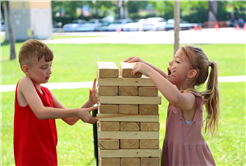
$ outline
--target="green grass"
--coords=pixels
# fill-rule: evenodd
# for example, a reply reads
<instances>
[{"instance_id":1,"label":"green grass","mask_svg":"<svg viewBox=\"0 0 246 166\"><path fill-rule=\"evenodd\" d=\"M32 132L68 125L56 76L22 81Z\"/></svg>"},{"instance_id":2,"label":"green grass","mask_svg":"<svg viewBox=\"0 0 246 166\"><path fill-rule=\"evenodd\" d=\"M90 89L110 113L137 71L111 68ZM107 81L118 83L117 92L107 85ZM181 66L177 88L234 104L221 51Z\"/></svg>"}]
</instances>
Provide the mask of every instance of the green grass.
<instances>
[{"instance_id":1,"label":"green grass","mask_svg":"<svg viewBox=\"0 0 246 166\"><path fill-rule=\"evenodd\" d=\"M96 75L96 62L101 61L114 61L119 68L119 62L124 60L131 56L138 56L160 68L165 71L168 65L168 62L173 58L173 45L136 45L124 44L120 45L108 44L86 44L82 45L78 44L50 44L48 45L54 53L54 58L52 70L53 73L50 79L50 82L72 82L91 81ZM204 51L208 56L209 60L217 61L219 65L219 76L226 76L245 75L245 45L222 45L196 45L202 47ZM16 84L20 77L24 75L20 69L18 61L18 58L13 60L9 60L9 45L4 45L0 48L2 52L1 57L2 73L2 85L11 84ZM22 44L23 43L16 43L16 51L17 55Z\"/></svg>"},{"instance_id":2,"label":"green grass","mask_svg":"<svg viewBox=\"0 0 246 166\"><path fill-rule=\"evenodd\" d=\"M53 73L50 82L63 82L92 81L96 74L96 61L114 61L119 67L119 62L130 56L139 56L166 71L169 61L173 55L173 45L117 45L103 44L81 45L60 45L50 44L49 47L54 51L55 57L53 65ZM245 154L246 143L245 134L245 82L239 83L219 83L220 95L220 102L221 114L218 132L213 139L205 135L204 136L215 159L217 165L245 165L246 161ZM81 120L73 126L69 126L61 120L57 120L57 128L59 141L57 149L58 155L59 165L70 165L93 166L97 164L94 158L94 151L92 125L83 123ZM219 64L219 76L226 76L245 75L245 45L199 45L208 56L210 60L216 60ZM13 146L13 128L14 106L14 92L1 92L1 161L0 165L14 165ZM2 72L1 76L2 84L16 84L20 77L24 76L21 72L17 60L9 60L9 54L8 56L9 46L4 44L1 48L1 68ZM61 89L52 91L61 102L68 108L80 107L88 98L88 88L80 89ZM165 134L165 125L166 113L168 102L162 97L162 105L160 105L160 147L162 145ZM21 43L16 43L16 48L20 49Z\"/></svg>"}]
</instances>

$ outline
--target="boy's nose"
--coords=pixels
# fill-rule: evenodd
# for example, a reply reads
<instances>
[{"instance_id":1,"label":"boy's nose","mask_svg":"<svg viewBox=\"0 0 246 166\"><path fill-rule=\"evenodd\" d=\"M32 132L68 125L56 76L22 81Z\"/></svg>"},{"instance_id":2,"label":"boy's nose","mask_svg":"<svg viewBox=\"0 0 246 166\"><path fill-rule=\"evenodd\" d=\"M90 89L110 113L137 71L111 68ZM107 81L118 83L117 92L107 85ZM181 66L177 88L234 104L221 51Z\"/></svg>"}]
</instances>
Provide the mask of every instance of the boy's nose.
<instances>
[{"instance_id":1,"label":"boy's nose","mask_svg":"<svg viewBox=\"0 0 246 166\"><path fill-rule=\"evenodd\" d=\"M48 71L48 74L52 74L52 72L51 67Z\"/></svg>"}]
</instances>

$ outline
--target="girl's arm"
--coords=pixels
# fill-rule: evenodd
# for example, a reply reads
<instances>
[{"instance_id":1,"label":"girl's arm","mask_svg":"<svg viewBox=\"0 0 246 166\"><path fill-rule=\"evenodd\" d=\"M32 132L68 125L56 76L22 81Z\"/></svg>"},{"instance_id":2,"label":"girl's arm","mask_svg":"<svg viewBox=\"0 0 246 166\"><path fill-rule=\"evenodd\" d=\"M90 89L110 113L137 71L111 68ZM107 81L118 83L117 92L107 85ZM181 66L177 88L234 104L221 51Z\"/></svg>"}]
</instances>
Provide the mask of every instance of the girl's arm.
<instances>
[{"instance_id":1,"label":"girl's arm","mask_svg":"<svg viewBox=\"0 0 246 166\"><path fill-rule=\"evenodd\" d=\"M147 62L136 56L132 57L130 57L126 60L124 62L132 63L133 62L141 62L149 66L153 69L159 73L164 77L166 78L167 76L167 74L163 71L155 66Z\"/></svg>"},{"instance_id":2,"label":"girl's arm","mask_svg":"<svg viewBox=\"0 0 246 166\"><path fill-rule=\"evenodd\" d=\"M95 123L97 120L97 118L93 118L90 114L91 111L97 108L98 107L84 108L67 109L62 105L59 106L63 108L55 108L47 107L43 106L42 102L37 93L34 87L32 81L27 77L25 77L19 81L19 86L18 84L19 92L23 94L22 95L26 102L30 107L38 119L52 119L63 118L72 117L76 116L83 121L89 123Z\"/></svg>"},{"instance_id":3,"label":"girl's arm","mask_svg":"<svg viewBox=\"0 0 246 166\"><path fill-rule=\"evenodd\" d=\"M177 88L177 87L170 82L164 77L159 73L153 69L149 66L145 64L141 63L136 63L136 64L132 70L132 74L134 75L135 73L140 72L147 76L149 76L151 80L152 80L159 90L168 101L177 108L178 108L182 110L190 110L193 108L194 108L195 101L195 97L193 94L189 93L181 93Z\"/></svg>"}]
</instances>

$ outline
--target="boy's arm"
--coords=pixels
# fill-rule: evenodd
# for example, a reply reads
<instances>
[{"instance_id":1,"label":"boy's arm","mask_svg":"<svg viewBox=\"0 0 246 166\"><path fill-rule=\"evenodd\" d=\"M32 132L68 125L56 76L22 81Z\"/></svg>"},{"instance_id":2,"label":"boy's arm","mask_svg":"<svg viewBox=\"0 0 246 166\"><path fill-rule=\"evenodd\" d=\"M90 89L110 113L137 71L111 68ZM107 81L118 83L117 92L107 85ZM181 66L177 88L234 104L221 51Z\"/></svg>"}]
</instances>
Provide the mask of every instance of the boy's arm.
<instances>
[{"instance_id":1,"label":"boy's arm","mask_svg":"<svg viewBox=\"0 0 246 166\"><path fill-rule=\"evenodd\" d=\"M95 78L93 84L93 88L94 89L90 90L89 100L80 108L87 108L92 107L96 102L97 104L96 91L96 79ZM55 96L51 91L52 96L52 100L53 100L54 107L59 108L66 108ZM66 118L62 118L63 121L70 125L72 125L76 123L79 119L78 117L70 117ZM97 120L97 117L96 118Z\"/></svg>"},{"instance_id":2,"label":"boy's arm","mask_svg":"<svg viewBox=\"0 0 246 166\"><path fill-rule=\"evenodd\" d=\"M96 107L86 108L67 109L63 107L64 108L57 108L45 107L42 102L37 93L30 78L26 77L25 77L20 80L18 86L20 94L21 93L22 93L24 98L38 119L51 119L64 118L77 116L79 118L83 121L89 123L95 123L98 119L94 118L90 115L90 111L91 111L97 108Z\"/></svg>"}]
</instances>

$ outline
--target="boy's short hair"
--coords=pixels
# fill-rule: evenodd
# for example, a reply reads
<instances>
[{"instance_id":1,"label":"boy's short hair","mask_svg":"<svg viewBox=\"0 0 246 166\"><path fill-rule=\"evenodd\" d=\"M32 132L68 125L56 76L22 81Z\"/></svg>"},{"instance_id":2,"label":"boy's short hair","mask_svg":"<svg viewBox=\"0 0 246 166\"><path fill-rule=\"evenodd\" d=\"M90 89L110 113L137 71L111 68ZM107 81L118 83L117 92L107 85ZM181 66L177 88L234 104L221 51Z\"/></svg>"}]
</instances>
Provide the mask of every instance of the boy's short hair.
<instances>
[{"instance_id":1,"label":"boy's short hair","mask_svg":"<svg viewBox=\"0 0 246 166\"><path fill-rule=\"evenodd\" d=\"M33 58L38 58L38 62L42 57L44 57L46 62L52 61L53 59L53 53L49 48L47 45L42 42L35 39L30 39L26 41L25 41L21 48L20 47L19 55L19 59L20 67L22 68L23 65L28 65L30 68L33 64L34 60Z\"/></svg>"}]
</instances>

